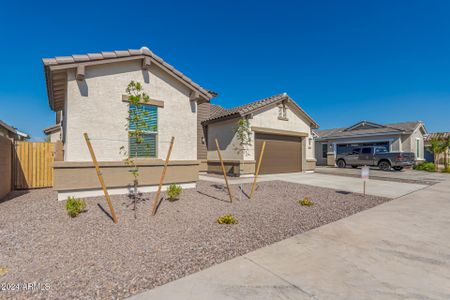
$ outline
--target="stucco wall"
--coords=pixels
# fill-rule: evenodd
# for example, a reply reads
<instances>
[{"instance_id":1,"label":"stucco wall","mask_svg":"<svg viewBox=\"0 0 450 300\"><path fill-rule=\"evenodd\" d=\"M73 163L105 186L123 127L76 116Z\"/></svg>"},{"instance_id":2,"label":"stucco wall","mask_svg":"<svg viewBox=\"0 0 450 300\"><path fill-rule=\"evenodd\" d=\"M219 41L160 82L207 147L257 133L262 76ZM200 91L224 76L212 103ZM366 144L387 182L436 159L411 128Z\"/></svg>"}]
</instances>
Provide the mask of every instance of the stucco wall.
<instances>
[{"instance_id":1,"label":"stucco wall","mask_svg":"<svg viewBox=\"0 0 450 300\"><path fill-rule=\"evenodd\" d=\"M417 151L416 146L417 140L418 138L420 144L419 147L419 157L417 157L417 159L422 160L424 159L424 135L422 131L420 125L412 134L405 137L403 145L403 151L408 152L412 152L416 154Z\"/></svg>"},{"instance_id":2,"label":"stucco wall","mask_svg":"<svg viewBox=\"0 0 450 300\"><path fill-rule=\"evenodd\" d=\"M215 139L217 138L218 140L222 157L225 160L242 160L244 156L242 151L237 151L237 149L240 149L240 144L235 134L237 126L238 118L233 119L215 123L208 124L208 147L207 160L219 160L216 148Z\"/></svg>"},{"instance_id":3,"label":"stucco wall","mask_svg":"<svg viewBox=\"0 0 450 300\"><path fill-rule=\"evenodd\" d=\"M86 67L86 79L81 82L75 80L75 70L68 71L68 80L67 99L65 115L65 161L89 161L91 160L83 135L84 131L88 133L99 161L111 161L122 160L123 156L119 154L121 145L128 149L128 137L126 129L128 109L128 103L122 101L122 97L128 84L132 80L140 82L143 86L145 92L153 99L164 101L164 108L158 107L158 139L157 154L158 158L164 158L167 152L171 135L176 137L171 159L176 160L197 160L196 104L189 101L189 89L153 64L148 72L141 69L141 60L132 61Z\"/></svg>"},{"instance_id":4,"label":"stucco wall","mask_svg":"<svg viewBox=\"0 0 450 300\"><path fill-rule=\"evenodd\" d=\"M278 108L279 107L275 106L254 114L253 118L249 120L251 126L268 128L271 129L285 130L292 131L308 133L310 135L306 139L306 159L315 159L314 150L314 146L308 147L308 139L312 137L310 125L305 121L303 117L295 113L288 105L286 108L288 121L278 119ZM254 148L252 145L246 153L244 159L249 160L254 160ZM254 139L254 132L253 134L253 141Z\"/></svg>"},{"instance_id":5,"label":"stucco wall","mask_svg":"<svg viewBox=\"0 0 450 300\"><path fill-rule=\"evenodd\" d=\"M50 138L50 142L55 143L61 140L61 131L59 130L60 131L53 132L47 136L51 137Z\"/></svg>"}]
</instances>

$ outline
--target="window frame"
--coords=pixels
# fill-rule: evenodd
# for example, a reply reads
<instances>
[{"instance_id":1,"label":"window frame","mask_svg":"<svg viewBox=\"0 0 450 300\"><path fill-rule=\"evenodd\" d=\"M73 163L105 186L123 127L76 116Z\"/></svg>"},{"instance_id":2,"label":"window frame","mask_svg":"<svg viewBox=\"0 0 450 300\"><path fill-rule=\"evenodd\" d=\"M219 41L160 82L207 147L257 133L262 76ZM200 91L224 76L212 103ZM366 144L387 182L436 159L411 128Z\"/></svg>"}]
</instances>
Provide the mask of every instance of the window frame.
<instances>
[{"instance_id":1,"label":"window frame","mask_svg":"<svg viewBox=\"0 0 450 300\"><path fill-rule=\"evenodd\" d=\"M327 158L328 149L328 145L329 144L325 143L323 144L322 145L322 158Z\"/></svg>"},{"instance_id":2,"label":"window frame","mask_svg":"<svg viewBox=\"0 0 450 300\"><path fill-rule=\"evenodd\" d=\"M148 104L144 103L140 103L141 106L152 107L156 108L155 109L156 119L156 131L143 131L142 135L145 136L153 135L155 140L155 155L153 156L132 156L131 153L131 145L130 141L132 137L129 136L129 132L135 131L129 128L130 124L128 122L128 128L127 132L128 136L128 156L131 157L135 157L138 159L157 159L158 157L159 134L158 132L159 126L159 121L158 106L156 105ZM130 111L130 107L134 104L129 103L128 106L129 111Z\"/></svg>"},{"instance_id":3,"label":"window frame","mask_svg":"<svg viewBox=\"0 0 450 300\"><path fill-rule=\"evenodd\" d=\"M371 154L372 152L372 148L368 147L362 147L361 150L361 152L359 153L364 154ZM363 150L367 150L368 148L369 152L366 152Z\"/></svg>"},{"instance_id":4,"label":"window frame","mask_svg":"<svg viewBox=\"0 0 450 300\"><path fill-rule=\"evenodd\" d=\"M421 158L420 155L420 139L418 138L416 138L416 158Z\"/></svg>"}]
</instances>

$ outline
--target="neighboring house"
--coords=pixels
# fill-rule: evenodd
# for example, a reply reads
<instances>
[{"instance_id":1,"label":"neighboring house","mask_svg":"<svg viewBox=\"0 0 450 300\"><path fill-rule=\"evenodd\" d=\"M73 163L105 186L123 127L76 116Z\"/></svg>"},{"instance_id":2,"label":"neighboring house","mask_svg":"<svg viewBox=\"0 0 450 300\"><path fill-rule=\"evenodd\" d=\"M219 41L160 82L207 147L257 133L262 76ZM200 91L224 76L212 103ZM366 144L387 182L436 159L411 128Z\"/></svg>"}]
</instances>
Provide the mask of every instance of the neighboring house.
<instances>
[{"instance_id":1,"label":"neighboring house","mask_svg":"<svg viewBox=\"0 0 450 300\"><path fill-rule=\"evenodd\" d=\"M0 180L0 200L12 190L13 186L12 178L13 178L14 142L19 141L23 141L29 139L30 137L28 134L24 133L9 125L0 120L0 173L2 177Z\"/></svg>"},{"instance_id":2,"label":"neighboring house","mask_svg":"<svg viewBox=\"0 0 450 300\"><path fill-rule=\"evenodd\" d=\"M284 93L230 109L226 109L216 105L206 105L202 108L205 119L202 123L206 133L205 140L205 151L202 155L202 171L215 172L220 172L220 166L215 141L216 137L228 172L237 176L255 174L255 165L261 153L262 144L266 140L266 145L260 172L262 174L310 171L315 169L314 146L312 129L318 128L317 123L304 111L296 104L294 100ZM250 145L241 145L237 133L239 119L248 119L251 141Z\"/></svg>"},{"instance_id":3,"label":"neighboring house","mask_svg":"<svg viewBox=\"0 0 450 300\"><path fill-rule=\"evenodd\" d=\"M0 136L4 136L12 141L24 141L30 138L30 136L24 132L20 131L13 127L7 124L0 120Z\"/></svg>"},{"instance_id":4,"label":"neighboring house","mask_svg":"<svg viewBox=\"0 0 450 300\"><path fill-rule=\"evenodd\" d=\"M125 157L120 154L120 148L131 149L139 148L128 138L127 123L129 104L125 90L132 80L141 83L145 92L150 96L150 101L145 106L151 116L147 121L153 129L144 136L151 150L147 151L136 150L139 156L140 190L144 192L156 190L164 163L163 160L168 152L170 139L174 135L175 141L165 181L166 184L177 183L186 188L193 187L198 179L199 162L198 157L198 145L204 142L199 134L202 119L198 117L198 107L203 103L208 103L215 94L201 87L146 48L135 50L107 52L43 59L49 103L52 110L61 114L61 139L64 150L63 161L54 163L55 180L54 189L58 191L58 199L65 199L69 196L94 196L102 193L83 134L89 135L110 194L126 193L133 184L133 176L123 161ZM58 131L56 127L48 133Z\"/></svg>"},{"instance_id":5,"label":"neighboring house","mask_svg":"<svg viewBox=\"0 0 450 300\"><path fill-rule=\"evenodd\" d=\"M58 142L62 140L62 129L61 131L62 125L62 113L63 112L59 111L55 113L56 117L55 124L46 128L43 130L44 134L48 137L49 141L50 142L54 143Z\"/></svg>"},{"instance_id":6,"label":"neighboring house","mask_svg":"<svg viewBox=\"0 0 450 300\"><path fill-rule=\"evenodd\" d=\"M422 121L407 122L392 124L386 124L382 125L366 121L362 121L347 128L340 128L317 131L318 136L315 141L316 147L316 157L318 165L335 165L335 155L344 152L350 147L357 146L385 146L389 151L410 152L415 152L417 161L424 161L424 137L427 133L426 129Z\"/></svg>"},{"instance_id":7,"label":"neighboring house","mask_svg":"<svg viewBox=\"0 0 450 300\"><path fill-rule=\"evenodd\" d=\"M446 139L450 138L450 132L435 132L437 133L432 133L426 136L425 143L425 160L429 162L434 162L434 153L426 146L428 146L428 142L429 140L434 138L441 139ZM442 164L444 163L444 154L443 152L440 156L439 163ZM447 154L448 160L449 162L450 160L450 151L447 151L446 156Z\"/></svg>"},{"instance_id":8,"label":"neighboring house","mask_svg":"<svg viewBox=\"0 0 450 300\"><path fill-rule=\"evenodd\" d=\"M61 124L56 124L44 129L43 131L46 136L49 137L49 142L55 143L59 141L61 141L62 137L61 136Z\"/></svg>"}]
</instances>

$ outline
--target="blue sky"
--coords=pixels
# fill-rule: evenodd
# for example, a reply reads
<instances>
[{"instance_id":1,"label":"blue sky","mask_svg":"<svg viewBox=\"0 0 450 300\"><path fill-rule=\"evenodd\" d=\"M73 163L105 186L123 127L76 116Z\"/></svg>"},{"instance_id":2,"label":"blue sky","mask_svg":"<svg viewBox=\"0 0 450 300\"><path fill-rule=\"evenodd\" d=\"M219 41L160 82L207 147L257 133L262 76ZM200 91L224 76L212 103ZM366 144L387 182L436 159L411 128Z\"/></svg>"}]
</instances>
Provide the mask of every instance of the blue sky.
<instances>
[{"instance_id":1,"label":"blue sky","mask_svg":"<svg viewBox=\"0 0 450 300\"><path fill-rule=\"evenodd\" d=\"M139 48L144 45L204 87L218 92L219 96L213 102L229 108L285 91L316 120L323 129L350 125L364 119L380 123L417 120L423 120L429 131L450 131L450 1L242 1L154 1L130 2L97 1L19 2L10 1L3 3L0 12L1 62L0 85L0 119L29 133L36 138L43 138L42 129L54 123L54 116L48 106L41 58L93 52Z\"/></svg>"}]
</instances>

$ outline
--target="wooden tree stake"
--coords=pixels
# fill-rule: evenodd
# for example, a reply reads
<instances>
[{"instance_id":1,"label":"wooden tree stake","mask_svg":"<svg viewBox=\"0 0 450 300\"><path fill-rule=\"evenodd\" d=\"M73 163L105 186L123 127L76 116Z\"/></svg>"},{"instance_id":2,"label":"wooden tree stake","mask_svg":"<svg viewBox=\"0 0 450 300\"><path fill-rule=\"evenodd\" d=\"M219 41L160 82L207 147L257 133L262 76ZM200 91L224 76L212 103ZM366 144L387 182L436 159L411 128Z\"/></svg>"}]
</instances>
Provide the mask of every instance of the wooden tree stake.
<instances>
[{"instance_id":1,"label":"wooden tree stake","mask_svg":"<svg viewBox=\"0 0 450 300\"><path fill-rule=\"evenodd\" d=\"M164 165L160 180L159 185L156 196L153 203L152 211L152 215L153 217L156 213L158 206L160 202L160 196L161 190L168 165L174 142L175 137L172 137L171 140L169 148Z\"/></svg>"},{"instance_id":2,"label":"wooden tree stake","mask_svg":"<svg viewBox=\"0 0 450 300\"><path fill-rule=\"evenodd\" d=\"M86 141L91 157L96 170L97 175L106 199L113 219L114 223L118 224L118 220L110 198L109 194L105 185L104 180L97 161L94 151L87 133L84 133L84 137Z\"/></svg>"},{"instance_id":3,"label":"wooden tree stake","mask_svg":"<svg viewBox=\"0 0 450 300\"><path fill-rule=\"evenodd\" d=\"M260 168L262 161L263 156L266 144L266 141L264 141L262 147L261 152L258 163L256 171L254 178L254 179L251 191L249 198L250 199L252 198L256 184L258 175L259 175Z\"/></svg>"},{"instance_id":4,"label":"wooden tree stake","mask_svg":"<svg viewBox=\"0 0 450 300\"><path fill-rule=\"evenodd\" d=\"M233 199L231 191L229 185L223 160L222 159L222 158L220 150L219 145L217 138L216 137L215 141L218 154L220 160L221 166L223 173L227 188L229 193L230 201L231 202L233 202Z\"/></svg>"}]
</instances>

